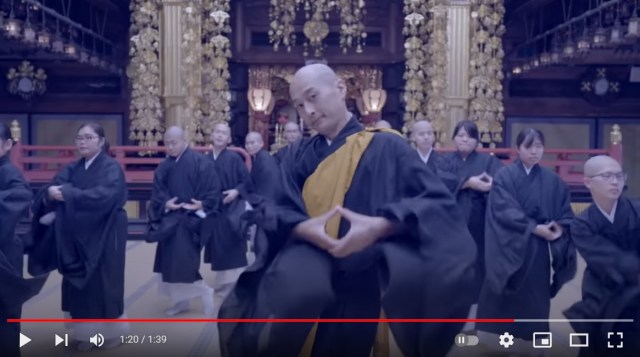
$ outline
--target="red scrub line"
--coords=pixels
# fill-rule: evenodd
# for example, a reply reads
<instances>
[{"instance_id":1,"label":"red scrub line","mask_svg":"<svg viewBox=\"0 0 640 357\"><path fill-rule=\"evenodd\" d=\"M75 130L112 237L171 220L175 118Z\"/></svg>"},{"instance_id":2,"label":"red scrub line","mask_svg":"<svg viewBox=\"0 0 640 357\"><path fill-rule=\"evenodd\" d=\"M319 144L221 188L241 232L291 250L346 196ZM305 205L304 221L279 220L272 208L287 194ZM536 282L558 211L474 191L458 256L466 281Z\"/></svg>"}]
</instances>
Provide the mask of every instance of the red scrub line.
<instances>
[{"instance_id":1,"label":"red scrub line","mask_svg":"<svg viewBox=\"0 0 640 357\"><path fill-rule=\"evenodd\" d=\"M153 319L127 318L125 319L6 319L10 323L121 323L125 322L134 323L514 323L516 319L389 319L385 318L369 319L265 319Z\"/></svg>"}]
</instances>

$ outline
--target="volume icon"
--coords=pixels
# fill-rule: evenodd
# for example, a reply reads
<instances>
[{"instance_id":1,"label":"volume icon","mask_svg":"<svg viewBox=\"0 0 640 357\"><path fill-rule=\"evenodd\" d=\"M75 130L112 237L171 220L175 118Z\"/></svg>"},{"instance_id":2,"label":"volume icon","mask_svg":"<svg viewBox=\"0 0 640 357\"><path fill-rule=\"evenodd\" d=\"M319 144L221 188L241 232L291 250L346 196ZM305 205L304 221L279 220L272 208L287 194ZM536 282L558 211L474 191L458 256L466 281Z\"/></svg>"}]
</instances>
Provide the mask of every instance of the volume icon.
<instances>
[{"instance_id":1,"label":"volume icon","mask_svg":"<svg viewBox=\"0 0 640 357\"><path fill-rule=\"evenodd\" d=\"M99 333L90 338L90 341L88 341L98 347L102 347L102 346L104 343L104 338L102 334Z\"/></svg>"}]
</instances>

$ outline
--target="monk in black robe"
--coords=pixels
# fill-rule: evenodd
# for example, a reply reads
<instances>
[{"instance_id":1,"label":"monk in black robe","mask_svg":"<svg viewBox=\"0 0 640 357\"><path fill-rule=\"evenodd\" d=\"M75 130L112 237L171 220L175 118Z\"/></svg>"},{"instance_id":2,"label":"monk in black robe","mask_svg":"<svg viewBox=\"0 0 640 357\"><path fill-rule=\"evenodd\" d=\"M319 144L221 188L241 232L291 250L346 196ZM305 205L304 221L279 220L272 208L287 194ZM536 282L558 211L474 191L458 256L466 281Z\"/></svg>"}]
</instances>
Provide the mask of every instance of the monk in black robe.
<instances>
[{"instance_id":1,"label":"monk in black robe","mask_svg":"<svg viewBox=\"0 0 640 357\"><path fill-rule=\"evenodd\" d=\"M454 129L453 138L457 151L443 155L443 159L439 164L442 170L447 171L457 176L457 184L454 190L457 202L464 215L468 228L478 247L478 253L476 268L478 273L476 283L478 293L484 279L485 259L484 247L485 215L488 194L492 186L492 178L503 164L494 156L476 151L479 141L479 135L477 127L472 121L466 120L458 123ZM448 187L452 188L448 180L444 180ZM472 318L474 314L472 310L471 314Z\"/></svg>"},{"instance_id":2,"label":"monk in black robe","mask_svg":"<svg viewBox=\"0 0 640 357\"><path fill-rule=\"evenodd\" d=\"M626 175L617 161L608 156L597 156L588 160L584 165L585 183L591 194L594 203L574 219L571 225L571 234L575 245L587 264L582 283L582 301L575 304L564 313L568 319L634 319L635 323L623 322L601 322L597 323L571 322L576 332L590 333L590 348L581 350L581 356L637 356L640 349L640 202L621 196L626 180ZM623 348L608 348L609 344L616 347L622 344ZM618 332L623 333L623 339L619 338ZM608 332L614 333L609 339Z\"/></svg>"},{"instance_id":3,"label":"monk in black robe","mask_svg":"<svg viewBox=\"0 0 640 357\"><path fill-rule=\"evenodd\" d=\"M53 180L37 193L32 210L34 214L32 230L34 246L30 248L29 271L33 276L57 269L62 276L62 310L72 318L81 319L116 319L124 316L124 290L125 256L127 236L127 215L124 208L127 198L127 193L124 173L119 163L108 155L108 147L103 128L93 122L82 126L77 132L75 140L81 159L64 167ZM104 346L114 347L120 344L122 334L127 334L129 327L127 323L78 323L72 325L72 335L78 342L77 349L88 350L94 347L88 340L97 333L101 333L106 341Z\"/></svg>"},{"instance_id":4,"label":"monk in black robe","mask_svg":"<svg viewBox=\"0 0 640 357\"><path fill-rule=\"evenodd\" d=\"M293 121L289 121L284 125L283 136L287 145L277 151L274 157L279 164L283 159L286 154L289 150L290 146L302 138L302 133L300 127L297 123Z\"/></svg>"},{"instance_id":5,"label":"monk in black robe","mask_svg":"<svg viewBox=\"0 0 640 357\"><path fill-rule=\"evenodd\" d=\"M555 173L539 165L544 153L544 136L539 130L529 128L520 132L516 140L518 159L513 163L498 170L494 178L487 205L485 243L486 265L486 281L481 291L478 306L478 318L549 319L551 300L563 285L574 277L576 270L576 253L570 239L568 227L573 217L568 187ZM545 322L533 323L519 323L509 326L507 330L517 339L531 341L534 333L549 331L549 324ZM499 335L505 332L505 324L491 323L477 324L480 340L495 348L503 348L498 345ZM532 348L532 342L522 343L516 342L510 352L516 348Z\"/></svg>"},{"instance_id":6,"label":"monk in black robe","mask_svg":"<svg viewBox=\"0 0 640 357\"><path fill-rule=\"evenodd\" d=\"M242 218L246 211L251 208L248 200L253 189L250 175L246 165L239 153L226 149L231 140L231 132L229 126L225 123L215 124L211 135L212 151L210 157L213 161L216 172L221 184L221 190L219 198L220 213L204 221L206 234L203 238L206 243L204 261L211 264L211 269L216 272L213 286L217 299L221 302L228 295L247 263L247 227Z\"/></svg>"},{"instance_id":7,"label":"monk in black robe","mask_svg":"<svg viewBox=\"0 0 640 357\"><path fill-rule=\"evenodd\" d=\"M472 300L468 285L474 278L472 269L476 250L471 237L464 226L457 223L462 219L451 193L421 161L402 137L396 133L366 131L348 112L345 102L346 86L327 65L313 64L304 67L296 73L290 91L299 114L319 135L296 143L281 165L282 189L275 206L265 211L264 223L273 234L265 243L270 246L241 277L233 292L222 305L221 318L379 318L383 309L387 318L465 318ZM224 356L298 356L314 324L289 324L283 323L251 324L220 324L222 352ZM312 356L370 356L378 324L319 323L314 334ZM422 355L445 356L462 324L393 324L389 325L404 355L410 357Z\"/></svg>"},{"instance_id":8,"label":"monk in black robe","mask_svg":"<svg viewBox=\"0 0 640 357\"><path fill-rule=\"evenodd\" d=\"M251 176L255 194L267 200L273 200L276 195L276 191L279 183L277 178L280 170L276 159L269 154L264 148L264 143L261 135L256 132L251 132L247 134L245 142L245 148L253 158L253 162L251 170Z\"/></svg>"},{"instance_id":9,"label":"monk in black robe","mask_svg":"<svg viewBox=\"0 0 640 357\"><path fill-rule=\"evenodd\" d=\"M19 356L20 323L8 323L6 319L19 319L21 315L22 304L40 291L46 280L46 276L30 279L23 279L23 242L16 234L16 227L21 218L25 217L31 202L33 194L29 186L17 168L10 163L9 156L13 143L8 126L0 122L0 348L3 354L10 356Z\"/></svg>"},{"instance_id":10,"label":"monk in black robe","mask_svg":"<svg viewBox=\"0 0 640 357\"><path fill-rule=\"evenodd\" d=\"M165 312L170 316L189 310L191 299L198 297L202 300L205 315L213 315L213 290L205 285L199 272L201 257L203 220L218 213L221 188L219 179L212 161L202 154L190 149L183 129L176 127L170 127L165 134L164 141L168 156L158 167L155 172L149 212L149 224L147 242L158 242L157 246L153 271L160 274L162 281L159 285L159 292L168 297L174 305Z\"/></svg>"}]
</instances>

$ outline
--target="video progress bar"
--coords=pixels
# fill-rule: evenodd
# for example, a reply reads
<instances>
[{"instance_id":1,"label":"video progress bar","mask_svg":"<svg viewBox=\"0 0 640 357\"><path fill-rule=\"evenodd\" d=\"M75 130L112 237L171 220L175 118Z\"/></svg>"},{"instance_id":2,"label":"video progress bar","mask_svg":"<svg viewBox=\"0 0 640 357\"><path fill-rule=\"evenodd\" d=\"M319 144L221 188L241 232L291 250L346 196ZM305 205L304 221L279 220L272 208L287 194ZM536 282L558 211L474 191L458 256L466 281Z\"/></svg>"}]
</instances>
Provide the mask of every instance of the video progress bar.
<instances>
[{"instance_id":1,"label":"video progress bar","mask_svg":"<svg viewBox=\"0 0 640 357\"><path fill-rule=\"evenodd\" d=\"M173 319L169 318L155 319L134 318L118 319L85 319L53 318L47 319L26 318L22 319L6 319L10 323L122 323L126 322L133 323L524 323L545 322L549 323L566 322L575 322L598 323L604 322L611 323L633 323L635 319L391 319L387 318L365 319L322 319L318 318L312 319Z\"/></svg>"},{"instance_id":2,"label":"video progress bar","mask_svg":"<svg viewBox=\"0 0 640 357\"><path fill-rule=\"evenodd\" d=\"M543 322L554 322L552 323L561 322L576 322L595 323L599 323L603 322L610 323L615 323L619 322L624 323L632 323L636 320L632 319L514 319L514 322L519 323Z\"/></svg>"}]
</instances>

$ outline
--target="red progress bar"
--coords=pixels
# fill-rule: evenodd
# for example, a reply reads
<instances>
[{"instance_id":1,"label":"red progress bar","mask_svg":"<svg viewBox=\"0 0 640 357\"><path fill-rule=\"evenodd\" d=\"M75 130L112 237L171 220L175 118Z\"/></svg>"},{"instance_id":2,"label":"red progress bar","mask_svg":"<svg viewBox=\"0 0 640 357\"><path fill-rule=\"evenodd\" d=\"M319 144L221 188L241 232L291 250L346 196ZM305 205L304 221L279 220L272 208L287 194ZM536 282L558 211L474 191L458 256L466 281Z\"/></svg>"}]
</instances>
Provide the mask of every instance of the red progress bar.
<instances>
[{"instance_id":1,"label":"red progress bar","mask_svg":"<svg viewBox=\"0 0 640 357\"><path fill-rule=\"evenodd\" d=\"M151 319L129 318L127 319L6 319L10 323L109 323L120 323L124 322L135 323L465 323L469 322L482 323L514 323L516 319L388 319L384 318L370 319L266 319Z\"/></svg>"}]
</instances>

